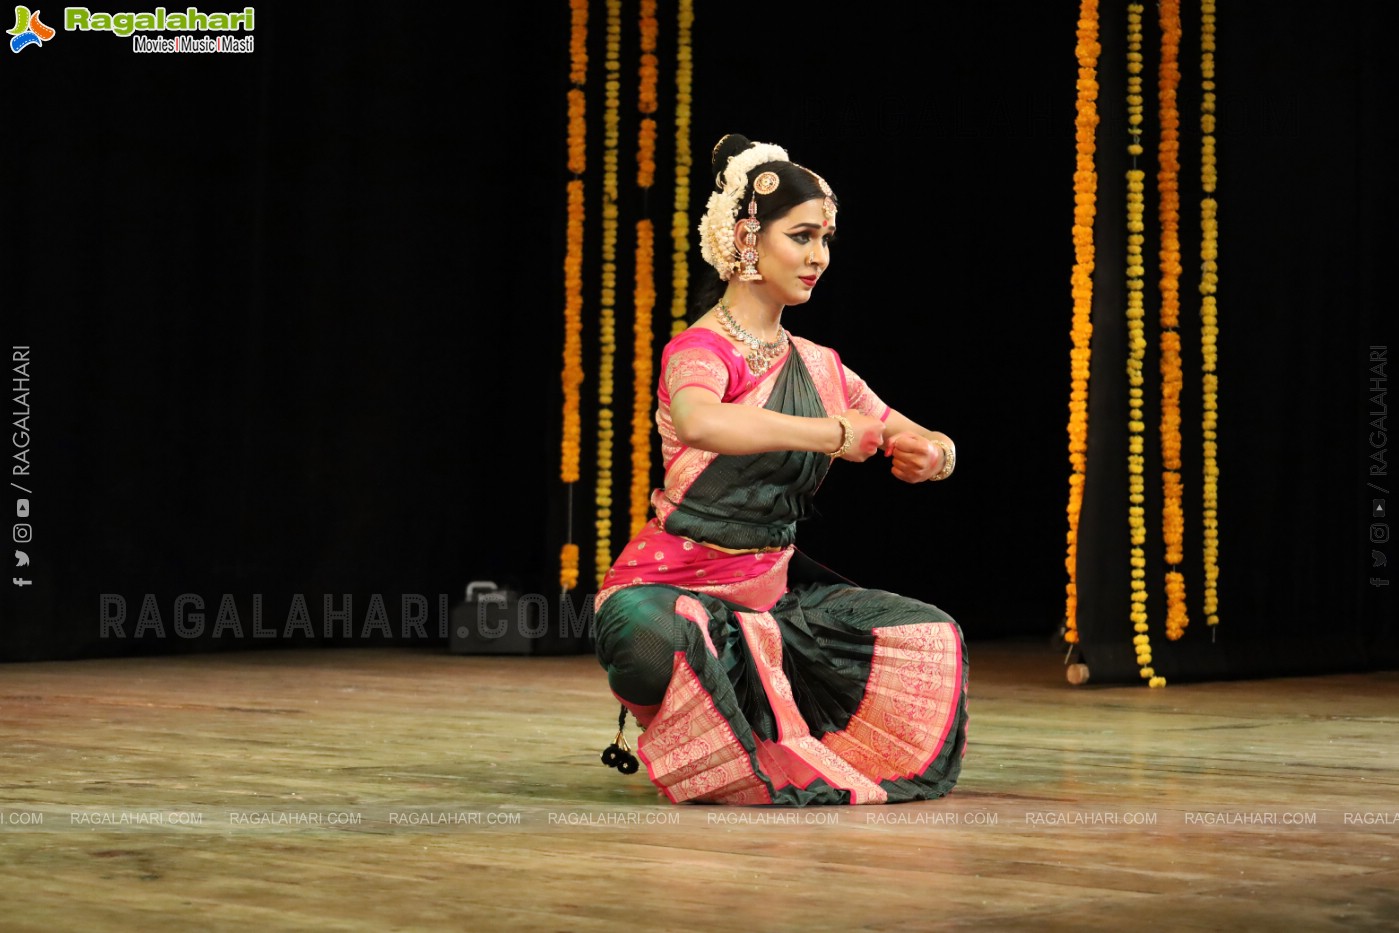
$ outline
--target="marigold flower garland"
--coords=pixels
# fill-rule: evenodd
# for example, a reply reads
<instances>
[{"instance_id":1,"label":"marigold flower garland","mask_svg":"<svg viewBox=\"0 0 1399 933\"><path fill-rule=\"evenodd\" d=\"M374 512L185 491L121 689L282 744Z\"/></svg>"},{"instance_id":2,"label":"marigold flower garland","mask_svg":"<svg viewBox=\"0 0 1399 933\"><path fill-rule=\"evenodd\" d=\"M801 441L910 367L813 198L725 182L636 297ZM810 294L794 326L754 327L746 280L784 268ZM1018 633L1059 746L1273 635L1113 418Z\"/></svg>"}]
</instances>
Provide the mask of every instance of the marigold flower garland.
<instances>
[{"instance_id":1,"label":"marigold flower garland","mask_svg":"<svg viewBox=\"0 0 1399 933\"><path fill-rule=\"evenodd\" d=\"M587 47L587 34L588 4L587 0L570 0L571 16L570 49L570 81L580 87L586 83L586 70L588 62Z\"/></svg>"},{"instance_id":2,"label":"marigold flower garland","mask_svg":"<svg viewBox=\"0 0 1399 933\"><path fill-rule=\"evenodd\" d=\"M613 378L616 343L615 327L616 257L618 214L618 188L621 0L608 0L606 34L604 132L602 259L599 330L600 344L599 366L596 501L596 527L595 568L597 583L600 588L612 561L611 534L612 477L613 417Z\"/></svg>"},{"instance_id":3,"label":"marigold flower garland","mask_svg":"<svg viewBox=\"0 0 1399 933\"><path fill-rule=\"evenodd\" d=\"M1218 488L1219 470L1217 456L1218 398L1218 322L1216 298L1218 245L1216 187L1217 177L1215 128L1216 110L1214 61L1215 41L1215 3L1211 0L1202 0L1201 67L1203 96L1201 110L1202 152L1201 178L1204 195L1201 202L1201 247L1202 275L1200 290L1202 295L1201 322L1203 428L1203 482L1202 486L1204 586L1203 608L1208 626L1218 625Z\"/></svg>"},{"instance_id":4,"label":"marigold flower garland","mask_svg":"<svg viewBox=\"0 0 1399 933\"><path fill-rule=\"evenodd\" d=\"M586 99L582 87L586 80L587 0L571 0L570 79L575 86L568 91L568 169L575 177L567 183L567 222L565 263L565 323L562 380L564 398L561 449L561 480L570 486L579 479L581 439L580 389L583 378L581 359L582 269L582 249L584 214L584 186L580 175L585 171ZM566 538L560 554L560 584L566 592L577 585L579 570L579 548L572 540L571 507Z\"/></svg>"},{"instance_id":5,"label":"marigold flower garland","mask_svg":"<svg viewBox=\"0 0 1399 933\"><path fill-rule=\"evenodd\" d=\"M1096 106L1098 88L1096 70L1099 52L1097 0L1081 0L1076 49L1079 66L1077 86L1075 200L1073 233L1075 261L1071 278L1073 305L1070 414L1068 428L1070 465L1066 567L1069 579L1066 588L1065 641L1071 644L1079 642L1076 621L1077 598L1076 577L1077 535L1086 469L1088 416L1087 403L1092 325L1092 273L1094 265L1093 229L1097 181L1094 161L1096 128L1099 121Z\"/></svg>"},{"instance_id":6,"label":"marigold flower garland","mask_svg":"<svg viewBox=\"0 0 1399 933\"><path fill-rule=\"evenodd\" d=\"M1162 35L1159 68L1159 116L1161 129L1158 180L1160 202L1161 340L1161 444L1163 475L1163 537L1166 563L1172 568L1164 575L1167 599L1166 634L1172 640L1180 639L1188 622L1184 575L1177 569L1183 561L1184 518L1182 509L1180 392L1183 385L1179 331L1179 280L1181 272L1179 232L1179 118L1176 95L1180 77L1178 56L1181 33L1179 0L1160 0L1159 18Z\"/></svg>"},{"instance_id":7,"label":"marigold flower garland","mask_svg":"<svg viewBox=\"0 0 1399 933\"><path fill-rule=\"evenodd\" d=\"M656 130L656 121L650 118L646 118L641 121L638 137L638 165L637 182L638 186L644 189L648 189L654 185L656 167L655 160Z\"/></svg>"},{"instance_id":8,"label":"marigold flower garland","mask_svg":"<svg viewBox=\"0 0 1399 933\"><path fill-rule=\"evenodd\" d=\"M692 165L690 139L692 69L691 31L694 18L692 0L679 0L677 15L676 102L675 111L675 178L672 223L672 270L671 333L676 335L685 329L686 305L688 300L689 202Z\"/></svg>"},{"instance_id":9,"label":"marigold flower garland","mask_svg":"<svg viewBox=\"0 0 1399 933\"><path fill-rule=\"evenodd\" d=\"M634 379L631 449L632 469L630 489L630 533L634 537L646 523L649 510L652 416L651 386L653 377L653 331L652 314L656 297L654 279L654 230L650 218L642 218L636 226L633 369ZM657 33L656 0L640 0L640 46L642 53L637 109L644 115L656 112L658 61L655 54ZM652 185L655 173L654 154L657 122L647 116L640 121L638 157L638 185L644 189Z\"/></svg>"},{"instance_id":10,"label":"marigold flower garland","mask_svg":"<svg viewBox=\"0 0 1399 933\"><path fill-rule=\"evenodd\" d=\"M1142 4L1129 4L1128 9L1127 97L1132 169L1127 170L1127 296L1129 407L1129 507L1131 586L1131 619L1135 633L1133 641L1141 674L1153 686L1164 686L1164 678L1157 678L1153 669L1148 627L1145 543L1146 539L1144 460L1144 381L1143 368L1146 346L1144 318L1144 172L1136 167L1136 157L1142 153L1141 137L1144 106L1142 91Z\"/></svg>"},{"instance_id":11,"label":"marigold flower garland","mask_svg":"<svg viewBox=\"0 0 1399 933\"><path fill-rule=\"evenodd\" d=\"M638 109L641 114L655 114L657 107L658 58L655 53L658 28L655 0L640 0L640 38L641 60L639 71ZM638 138L638 186L645 190L654 184L655 166L656 123L654 118L646 117L641 120Z\"/></svg>"},{"instance_id":12,"label":"marigold flower garland","mask_svg":"<svg viewBox=\"0 0 1399 933\"><path fill-rule=\"evenodd\" d=\"M641 219L637 224L634 353L633 363L635 400L632 423L632 480L630 492L631 535L635 536L646 523L649 511L652 419L651 386L654 378L652 336L652 314L656 297L653 276L654 254L654 232L650 219Z\"/></svg>"}]
</instances>

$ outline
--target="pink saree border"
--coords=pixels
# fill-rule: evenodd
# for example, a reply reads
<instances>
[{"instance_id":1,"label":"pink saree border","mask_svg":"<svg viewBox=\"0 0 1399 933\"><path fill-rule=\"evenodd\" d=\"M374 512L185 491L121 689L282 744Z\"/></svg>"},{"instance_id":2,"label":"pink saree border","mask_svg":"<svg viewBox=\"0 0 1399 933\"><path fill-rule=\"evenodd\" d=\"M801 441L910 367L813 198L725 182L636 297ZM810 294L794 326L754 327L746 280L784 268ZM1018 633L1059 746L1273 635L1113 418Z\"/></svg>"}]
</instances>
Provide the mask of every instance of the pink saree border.
<instances>
[{"instance_id":1,"label":"pink saree border","mask_svg":"<svg viewBox=\"0 0 1399 933\"><path fill-rule=\"evenodd\" d=\"M814 738L796 706L789 681L782 670L782 644L780 631L774 618L767 612L753 613L739 612L734 614L739 623L777 723L778 737L775 744L833 787L850 791L852 805L887 803L887 793L837 753ZM809 785L811 777L807 777L803 787ZM777 754L777 749L769 749L770 753Z\"/></svg>"},{"instance_id":2,"label":"pink saree border","mask_svg":"<svg viewBox=\"0 0 1399 933\"><path fill-rule=\"evenodd\" d=\"M758 805L772 803L771 794L754 769L749 755L681 652L676 652L671 683L662 702L661 710L637 742L637 754L646 766L649 778L670 801L679 803L692 800L737 805Z\"/></svg>"},{"instance_id":3,"label":"pink saree border","mask_svg":"<svg viewBox=\"0 0 1399 933\"><path fill-rule=\"evenodd\" d=\"M822 743L874 780L913 778L923 773L942 751L956 719L959 702L966 688L962 678L963 652L952 623L936 622L874 629L875 647L864 697L844 729L823 736ZM954 689L945 689L950 679Z\"/></svg>"}]
</instances>

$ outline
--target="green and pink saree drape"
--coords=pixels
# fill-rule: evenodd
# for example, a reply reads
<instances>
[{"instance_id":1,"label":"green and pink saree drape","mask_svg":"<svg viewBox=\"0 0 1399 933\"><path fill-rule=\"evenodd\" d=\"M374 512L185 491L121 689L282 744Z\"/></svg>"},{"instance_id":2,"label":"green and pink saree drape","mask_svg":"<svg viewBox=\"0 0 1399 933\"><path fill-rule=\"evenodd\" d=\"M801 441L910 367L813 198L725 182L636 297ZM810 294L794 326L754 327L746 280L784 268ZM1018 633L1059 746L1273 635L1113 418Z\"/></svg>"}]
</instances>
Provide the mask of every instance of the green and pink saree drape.
<instances>
[{"instance_id":1,"label":"green and pink saree drape","mask_svg":"<svg viewBox=\"0 0 1399 933\"><path fill-rule=\"evenodd\" d=\"M666 486L652 495L656 516L618 557L597 599L598 655L614 692L646 727L636 747L650 778L670 800L736 804L823 805L897 802L938 797L950 791L959 773L965 743L967 662L960 630L950 617L932 605L887 592L856 587L806 559L793 545L797 522L806 517L831 461L825 454L793 451L723 456L681 446L669 421L669 398L685 386L702 385L727 401L813 418L853 409L884 418L889 410L830 350L795 337L786 356L760 377L750 375L742 357L717 333L693 327L669 343L663 356L657 419L666 460Z\"/></svg>"}]
</instances>

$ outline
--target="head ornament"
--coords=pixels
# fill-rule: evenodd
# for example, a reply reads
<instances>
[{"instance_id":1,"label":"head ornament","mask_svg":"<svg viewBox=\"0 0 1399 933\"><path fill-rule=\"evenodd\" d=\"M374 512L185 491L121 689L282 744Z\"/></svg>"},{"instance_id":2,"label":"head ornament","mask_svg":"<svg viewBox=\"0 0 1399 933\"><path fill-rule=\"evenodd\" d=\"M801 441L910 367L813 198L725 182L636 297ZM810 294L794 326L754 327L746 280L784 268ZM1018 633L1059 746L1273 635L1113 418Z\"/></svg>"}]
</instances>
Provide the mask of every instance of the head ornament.
<instances>
[{"instance_id":1,"label":"head ornament","mask_svg":"<svg viewBox=\"0 0 1399 933\"><path fill-rule=\"evenodd\" d=\"M701 253L706 262L717 270L722 281L728 281L740 266L740 255L734 236L742 195L748 184L747 174L756 166L769 162L790 160L785 149L772 144L758 143L730 158L724 170L716 179L716 187L721 188L711 194L699 226ZM767 191L760 191L755 181L754 192L768 194L777 189L775 173L764 173L758 178L766 187L769 183L762 180L771 174L773 182ZM750 215L756 214L755 199L751 205Z\"/></svg>"}]
</instances>

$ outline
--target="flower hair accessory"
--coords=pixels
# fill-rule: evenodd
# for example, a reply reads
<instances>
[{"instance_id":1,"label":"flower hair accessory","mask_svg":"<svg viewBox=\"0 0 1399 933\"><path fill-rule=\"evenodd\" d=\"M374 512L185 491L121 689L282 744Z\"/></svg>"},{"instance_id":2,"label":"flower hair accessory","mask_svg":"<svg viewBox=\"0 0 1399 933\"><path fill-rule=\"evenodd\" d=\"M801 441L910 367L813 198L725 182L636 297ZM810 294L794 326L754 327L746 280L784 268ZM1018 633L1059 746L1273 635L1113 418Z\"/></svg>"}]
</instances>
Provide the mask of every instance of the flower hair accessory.
<instances>
[{"instance_id":1,"label":"flower hair accessory","mask_svg":"<svg viewBox=\"0 0 1399 933\"><path fill-rule=\"evenodd\" d=\"M734 240L734 230L738 217L741 197L748 184L748 173L757 166L769 162L790 160L784 148L771 144L759 143L731 158L715 183L722 181L722 189L711 194L706 207L706 211L698 227L702 255L705 261L714 267L723 281L728 281L739 265L738 247Z\"/></svg>"}]
</instances>

